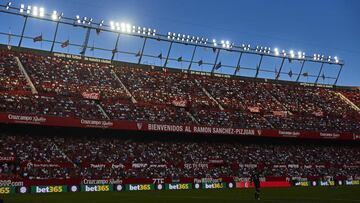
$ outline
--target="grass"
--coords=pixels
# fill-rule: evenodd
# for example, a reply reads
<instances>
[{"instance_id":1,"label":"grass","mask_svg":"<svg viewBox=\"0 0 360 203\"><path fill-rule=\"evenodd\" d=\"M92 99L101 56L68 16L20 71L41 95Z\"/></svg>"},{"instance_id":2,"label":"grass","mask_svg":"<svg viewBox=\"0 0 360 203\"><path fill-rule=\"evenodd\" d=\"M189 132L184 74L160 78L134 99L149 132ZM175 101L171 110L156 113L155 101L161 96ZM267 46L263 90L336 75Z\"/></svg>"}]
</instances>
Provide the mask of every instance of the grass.
<instances>
[{"instance_id":1,"label":"grass","mask_svg":"<svg viewBox=\"0 0 360 203\"><path fill-rule=\"evenodd\" d=\"M254 190L250 189L235 189L213 190L199 190L177 191L151 191L117 192L109 192L87 193L81 192L77 193L45 194L15 194L2 196L4 203L70 203L74 202L79 203L93 203L97 202L106 203L124 202L139 203L198 203L202 202L211 203L259 202L280 203L321 203L360 202L360 186L343 186L341 187L302 187L280 188L263 188L261 192L261 200L256 202L253 198L253 194Z\"/></svg>"}]
</instances>

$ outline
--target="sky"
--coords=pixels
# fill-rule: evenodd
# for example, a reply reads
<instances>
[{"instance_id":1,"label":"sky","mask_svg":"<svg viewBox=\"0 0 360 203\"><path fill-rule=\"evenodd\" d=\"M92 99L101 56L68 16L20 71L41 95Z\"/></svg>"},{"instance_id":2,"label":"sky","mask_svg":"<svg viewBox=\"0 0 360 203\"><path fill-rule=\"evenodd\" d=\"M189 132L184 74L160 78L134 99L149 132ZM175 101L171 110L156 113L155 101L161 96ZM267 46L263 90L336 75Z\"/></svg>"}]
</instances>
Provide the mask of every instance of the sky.
<instances>
[{"instance_id":1,"label":"sky","mask_svg":"<svg viewBox=\"0 0 360 203\"><path fill-rule=\"evenodd\" d=\"M55 10L62 12L68 17L73 17L77 15L91 17L98 22L104 18L106 25L111 21L131 23L133 25L156 29L158 33L172 32L220 40L228 40L238 45L249 44L253 47L260 46L298 51L300 50L311 56L315 53L323 54L327 56L337 56L346 62L337 85L352 86L360 86L360 11L360 0L304 0L300 1L280 0L224 0L220 1L188 0L104 0L100 1L80 0L24 0L22 1L12 1L14 6L18 6L22 3L26 5L41 6L49 13ZM55 31L55 23L29 19L25 31L25 35L34 37L42 34L44 39L52 39ZM62 41L69 39L71 43L83 44L86 30L67 25L61 25L59 29L57 40ZM6 33L19 34L25 18L0 13L0 32ZM98 35L94 32L90 34L89 46L94 46L113 49L116 39L116 34L102 33ZM120 36L118 50L136 53L141 49L143 39L132 37ZM146 45L144 54L166 56L169 43L159 42L155 40L149 40ZM170 58L179 58L190 59L193 47L189 46L174 44L170 54ZM213 63L215 59L215 53L210 49L200 48L196 54L193 60ZM236 65L239 55L233 52L226 53L221 52L218 60L224 65ZM278 70L281 63L280 59L264 58L262 65L264 69L271 71ZM244 55L240 66L245 67L255 67L259 62L259 56ZM30 39L23 40L23 46L39 49L49 50L51 44L44 42L35 43ZM283 72L299 72L301 64L295 61L286 61L283 68ZM318 74L321 64L307 63L304 67L304 72L311 74ZM86 51L88 56L100 57L109 59L112 53L96 50L91 52L90 48ZM322 73L326 76L337 76L338 66L325 65ZM136 62L137 58L132 54L117 54L115 59L125 61ZM62 48L57 44L54 51L79 54L79 47ZM164 60L143 57L143 63L161 66ZM190 65L185 62L170 61L168 66L185 69ZM210 71L212 66L193 64L192 69L202 71ZM244 70L240 71L239 75L253 77L256 71ZM235 69L223 67L216 71L222 73L233 73ZM275 73L260 72L259 77L274 78ZM8 37L0 34L0 43L8 43ZM286 80L294 80L294 76L290 77L285 73L279 79ZM315 78L301 77L300 81L313 82ZM321 83L332 84L334 79L326 79ZM19 39L12 37L10 43L16 45ZM0 0L2 5L8 1Z\"/></svg>"}]
</instances>

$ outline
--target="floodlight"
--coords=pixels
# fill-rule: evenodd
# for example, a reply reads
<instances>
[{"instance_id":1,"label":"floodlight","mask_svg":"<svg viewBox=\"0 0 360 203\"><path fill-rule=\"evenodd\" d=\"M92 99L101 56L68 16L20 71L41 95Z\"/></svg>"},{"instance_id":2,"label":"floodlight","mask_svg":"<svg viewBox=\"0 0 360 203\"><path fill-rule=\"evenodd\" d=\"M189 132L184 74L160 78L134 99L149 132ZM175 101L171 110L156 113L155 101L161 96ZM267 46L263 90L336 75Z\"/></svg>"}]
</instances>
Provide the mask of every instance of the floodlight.
<instances>
[{"instance_id":1,"label":"floodlight","mask_svg":"<svg viewBox=\"0 0 360 203\"><path fill-rule=\"evenodd\" d=\"M34 16L38 16L38 7L36 6L33 7L33 11L32 15Z\"/></svg>"},{"instance_id":2,"label":"floodlight","mask_svg":"<svg viewBox=\"0 0 360 203\"><path fill-rule=\"evenodd\" d=\"M40 17L44 17L45 9L42 7L40 7L39 11L39 15Z\"/></svg>"},{"instance_id":3,"label":"floodlight","mask_svg":"<svg viewBox=\"0 0 360 203\"><path fill-rule=\"evenodd\" d=\"M122 22L120 25L121 32L125 32L126 31L126 27L125 23Z\"/></svg>"},{"instance_id":4,"label":"floodlight","mask_svg":"<svg viewBox=\"0 0 360 203\"><path fill-rule=\"evenodd\" d=\"M85 24L87 20L87 17L83 17L83 19L82 23Z\"/></svg>"},{"instance_id":5,"label":"floodlight","mask_svg":"<svg viewBox=\"0 0 360 203\"><path fill-rule=\"evenodd\" d=\"M32 7L29 5L27 8L27 14L30 14Z\"/></svg>"},{"instance_id":6,"label":"floodlight","mask_svg":"<svg viewBox=\"0 0 360 203\"><path fill-rule=\"evenodd\" d=\"M51 17L52 17L52 20L57 20L58 19L57 12L58 11L54 10Z\"/></svg>"},{"instance_id":7,"label":"floodlight","mask_svg":"<svg viewBox=\"0 0 360 203\"><path fill-rule=\"evenodd\" d=\"M24 11L24 6L25 8L24 4L21 4L20 7L20 13L23 13Z\"/></svg>"},{"instance_id":8,"label":"floodlight","mask_svg":"<svg viewBox=\"0 0 360 203\"><path fill-rule=\"evenodd\" d=\"M81 23L80 16L78 15L76 15L77 23Z\"/></svg>"},{"instance_id":9,"label":"floodlight","mask_svg":"<svg viewBox=\"0 0 360 203\"><path fill-rule=\"evenodd\" d=\"M225 46L225 42L226 41L222 40L220 41L223 48L225 48L226 44Z\"/></svg>"},{"instance_id":10,"label":"floodlight","mask_svg":"<svg viewBox=\"0 0 360 203\"><path fill-rule=\"evenodd\" d=\"M230 42L228 40L224 43L226 44L226 48L230 48Z\"/></svg>"},{"instance_id":11,"label":"floodlight","mask_svg":"<svg viewBox=\"0 0 360 203\"><path fill-rule=\"evenodd\" d=\"M293 58L294 58L295 55L293 50L290 50L290 57Z\"/></svg>"},{"instance_id":12,"label":"floodlight","mask_svg":"<svg viewBox=\"0 0 360 203\"><path fill-rule=\"evenodd\" d=\"M279 51L278 48L276 48L274 49L274 53L277 57L279 55Z\"/></svg>"},{"instance_id":13,"label":"floodlight","mask_svg":"<svg viewBox=\"0 0 360 203\"><path fill-rule=\"evenodd\" d=\"M337 56L334 57L335 63L339 63L339 60Z\"/></svg>"},{"instance_id":14,"label":"floodlight","mask_svg":"<svg viewBox=\"0 0 360 203\"><path fill-rule=\"evenodd\" d=\"M131 28L132 28L131 24L126 24L126 31L127 33L131 33Z\"/></svg>"},{"instance_id":15,"label":"floodlight","mask_svg":"<svg viewBox=\"0 0 360 203\"><path fill-rule=\"evenodd\" d=\"M217 43L215 39L213 39L212 42L213 42L213 46L217 46Z\"/></svg>"},{"instance_id":16,"label":"floodlight","mask_svg":"<svg viewBox=\"0 0 360 203\"><path fill-rule=\"evenodd\" d=\"M115 25L114 21L110 21L110 26L111 30L115 30Z\"/></svg>"}]
</instances>

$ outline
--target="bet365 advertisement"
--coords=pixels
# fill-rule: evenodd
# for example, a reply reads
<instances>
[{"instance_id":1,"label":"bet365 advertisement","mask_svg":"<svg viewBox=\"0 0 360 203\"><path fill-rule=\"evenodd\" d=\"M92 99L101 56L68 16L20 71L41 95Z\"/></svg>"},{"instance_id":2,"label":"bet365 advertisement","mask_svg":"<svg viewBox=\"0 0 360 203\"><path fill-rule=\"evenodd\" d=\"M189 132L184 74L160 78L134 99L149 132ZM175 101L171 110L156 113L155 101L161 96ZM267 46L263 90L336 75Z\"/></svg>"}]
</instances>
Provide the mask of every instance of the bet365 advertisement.
<instances>
[{"instance_id":1,"label":"bet365 advertisement","mask_svg":"<svg viewBox=\"0 0 360 203\"><path fill-rule=\"evenodd\" d=\"M168 190L187 190L192 189L192 184L190 183L173 183L169 184L165 184L165 189Z\"/></svg>"},{"instance_id":2,"label":"bet365 advertisement","mask_svg":"<svg viewBox=\"0 0 360 203\"><path fill-rule=\"evenodd\" d=\"M11 186L3 186L5 187L0 187L0 194L10 194L15 193L15 187Z\"/></svg>"},{"instance_id":3,"label":"bet365 advertisement","mask_svg":"<svg viewBox=\"0 0 360 203\"><path fill-rule=\"evenodd\" d=\"M59 185L61 186L32 186L31 189L31 193L58 193L67 192L67 186L63 185Z\"/></svg>"},{"instance_id":4,"label":"bet365 advertisement","mask_svg":"<svg viewBox=\"0 0 360 203\"><path fill-rule=\"evenodd\" d=\"M107 185L81 185L81 191L84 192L104 192L113 191L113 185L105 184Z\"/></svg>"},{"instance_id":5,"label":"bet365 advertisement","mask_svg":"<svg viewBox=\"0 0 360 203\"><path fill-rule=\"evenodd\" d=\"M143 191L154 190L155 188L154 184L130 184L126 185L126 190L129 191Z\"/></svg>"}]
</instances>

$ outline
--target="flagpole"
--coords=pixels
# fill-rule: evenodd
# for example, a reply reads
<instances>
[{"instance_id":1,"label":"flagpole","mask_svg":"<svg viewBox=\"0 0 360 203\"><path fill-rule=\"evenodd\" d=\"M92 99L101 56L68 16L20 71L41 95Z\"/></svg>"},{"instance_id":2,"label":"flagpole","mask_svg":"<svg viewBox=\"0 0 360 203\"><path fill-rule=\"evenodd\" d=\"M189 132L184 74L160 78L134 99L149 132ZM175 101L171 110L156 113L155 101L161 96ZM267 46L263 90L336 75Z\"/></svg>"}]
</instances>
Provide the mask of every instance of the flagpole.
<instances>
[{"instance_id":1,"label":"flagpole","mask_svg":"<svg viewBox=\"0 0 360 203\"><path fill-rule=\"evenodd\" d=\"M19 47L21 47L22 41L24 34L27 22L28 16L25 16L25 20L23 26L21 35L20 40L18 46Z\"/></svg>"},{"instance_id":2,"label":"flagpole","mask_svg":"<svg viewBox=\"0 0 360 203\"><path fill-rule=\"evenodd\" d=\"M8 38L8 44L6 45L10 46L11 38L12 34L11 31L11 27L9 27L9 31L8 35L9 33Z\"/></svg>"},{"instance_id":3,"label":"flagpole","mask_svg":"<svg viewBox=\"0 0 360 203\"><path fill-rule=\"evenodd\" d=\"M52 53L53 51L55 42L57 35L59 24L59 19L56 24L56 27L53 39L51 48L50 52Z\"/></svg>"}]
</instances>

